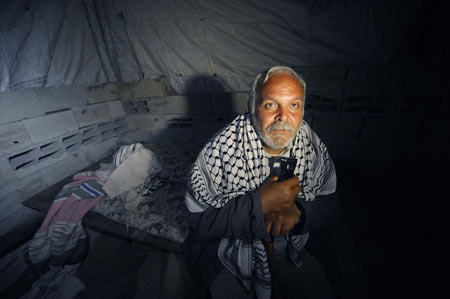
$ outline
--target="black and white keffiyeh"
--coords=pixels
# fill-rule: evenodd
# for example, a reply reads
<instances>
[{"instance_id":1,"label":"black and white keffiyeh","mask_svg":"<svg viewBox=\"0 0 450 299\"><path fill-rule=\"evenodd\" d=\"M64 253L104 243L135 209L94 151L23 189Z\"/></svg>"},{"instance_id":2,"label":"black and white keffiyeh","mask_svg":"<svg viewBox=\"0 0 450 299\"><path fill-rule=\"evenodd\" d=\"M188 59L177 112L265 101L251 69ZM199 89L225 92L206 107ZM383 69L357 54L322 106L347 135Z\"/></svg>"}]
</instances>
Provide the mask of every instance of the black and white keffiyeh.
<instances>
[{"instance_id":1,"label":"black and white keffiyeh","mask_svg":"<svg viewBox=\"0 0 450 299\"><path fill-rule=\"evenodd\" d=\"M238 116L228 125L214 136L205 146L198 156L192 167L188 180L188 190L185 198L188 209L192 212L204 212L208 207L220 208L227 204L228 200L256 189L261 186L270 174L268 156L264 151L262 144L252 124L250 114L246 113ZM298 176L302 190L298 196L308 201L313 200L318 196L335 193L336 185L336 177L333 163L329 157L326 147L304 120L294 139L291 150L291 157L297 158L297 165L294 174ZM268 265L268 258L262 241L245 242L241 240L223 238L219 244L218 254L221 261L226 268L242 281L247 290L254 289L258 298L270 298L271 288L271 280ZM288 252L291 259L298 268L301 264L300 252L303 248L308 238L308 234L296 236L288 236Z\"/></svg>"}]
</instances>

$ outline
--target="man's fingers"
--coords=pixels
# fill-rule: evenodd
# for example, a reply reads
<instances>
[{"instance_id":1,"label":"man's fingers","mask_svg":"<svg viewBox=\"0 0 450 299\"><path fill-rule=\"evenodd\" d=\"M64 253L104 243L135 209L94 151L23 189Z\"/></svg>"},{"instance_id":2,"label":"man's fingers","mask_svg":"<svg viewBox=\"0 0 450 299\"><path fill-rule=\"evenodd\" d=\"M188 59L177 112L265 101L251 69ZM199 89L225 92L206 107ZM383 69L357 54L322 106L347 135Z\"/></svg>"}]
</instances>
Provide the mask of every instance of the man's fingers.
<instances>
[{"instance_id":1,"label":"man's fingers","mask_svg":"<svg viewBox=\"0 0 450 299\"><path fill-rule=\"evenodd\" d=\"M266 220L265 223L265 227L268 234L270 234L271 229L272 225L272 221L270 220Z\"/></svg>"},{"instance_id":2,"label":"man's fingers","mask_svg":"<svg viewBox=\"0 0 450 299\"><path fill-rule=\"evenodd\" d=\"M286 235L292 230L293 226L293 224L291 223L287 223L283 225L281 232L282 235Z\"/></svg>"},{"instance_id":3,"label":"man's fingers","mask_svg":"<svg viewBox=\"0 0 450 299\"><path fill-rule=\"evenodd\" d=\"M278 176L274 176L270 178L269 178L268 182L269 180L269 182L278 181Z\"/></svg>"},{"instance_id":4,"label":"man's fingers","mask_svg":"<svg viewBox=\"0 0 450 299\"><path fill-rule=\"evenodd\" d=\"M297 176L294 176L284 181L290 185L297 185L299 184L299 180Z\"/></svg>"},{"instance_id":5,"label":"man's fingers","mask_svg":"<svg viewBox=\"0 0 450 299\"><path fill-rule=\"evenodd\" d=\"M281 223L282 222L278 221L276 222L272 225L271 232L272 236L276 237L280 235L281 229Z\"/></svg>"}]
</instances>

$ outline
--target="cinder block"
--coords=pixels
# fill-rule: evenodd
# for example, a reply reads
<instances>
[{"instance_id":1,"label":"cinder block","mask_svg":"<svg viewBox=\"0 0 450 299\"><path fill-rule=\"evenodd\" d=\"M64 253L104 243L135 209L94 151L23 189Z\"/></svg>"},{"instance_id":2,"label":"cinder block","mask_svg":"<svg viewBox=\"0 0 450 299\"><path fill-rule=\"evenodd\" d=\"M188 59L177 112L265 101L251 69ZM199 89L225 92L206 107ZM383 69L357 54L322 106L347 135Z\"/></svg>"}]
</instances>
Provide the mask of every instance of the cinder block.
<instances>
[{"instance_id":1,"label":"cinder block","mask_svg":"<svg viewBox=\"0 0 450 299\"><path fill-rule=\"evenodd\" d=\"M81 142L74 143L70 145L69 144L66 148L67 152L71 153L76 151L80 149L82 146L82 142L80 141Z\"/></svg>"},{"instance_id":2,"label":"cinder block","mask_svg":"<svg viewBox=\"0 0 450 299\"><path fill-rule=\"evenodd\" d=\"M340 113L342 105L342 96L336 95L324 95L320 98L320 102L310 106L311 107L306 107L305 111L308 111L314 114L319 114L337 115Z\"/></svg>"},{"instance_id":3,"label":"cinder block","mask_svg":"<svg viewBox=\"0 0 450 299\"><path fill-rule=\"evenodd\" d=\"M375 94L377 95L386 94L390 95L403 94L405 88L404 71L395 67L385 66L352 66L349 70L347 78L345 82L345 92L349 94Z\"/></svg>"},{"instance_id":4,"label":"cinder block","mask_svg":"<svg viewBox=\"0 0 450 299\"><path fill-rule=\"evenodd\" d=\"M35 117L44 115L49 112L58 111L78 106L85 105L87 101L87 91L86 87L68 86L58 87L31 89L10 93L0 93L0 124L9 123L24 119L30 119Z\"/></svg>"},{"instance_id":5,"label":"cinder block","mask_svg":"<svg viewBox=\"0 0 450 299\"><path fill-rule=\"evenodd\" d=\"M22 122L15 122L10 124L0 125L0 156L19 150L24 147L32 144L31 138L29 136L27 131Z\"/></svg>"},{"instance_id":6,"label":"cinder block","mask_svg":"<svg viewBox=\"0 0 450 299\"><path fill-rule=\"evenodd\" d=\"M134 86L137 84L134 82L120 82L118 88L120 97L122 100L127 99L133 99L134 97Z\"/></svg>"},{"instance_id":7,"label":"cinder block","mask_svg":"<svg viewBox=\"0 0 450 299\"><path fill-rule=\"evenodd\" d=\"M88 103L92 104L109 101L116 100L120 98L119 94L119 90L117 84L115 83L108 83L103 85L89 88Z\"/></svg>"},{"instance_id":8,"label":"cinder block","mask_svg":"<svg viewBox=\"0 0 450 299\"><path fill-rule=\"evenodd\" d=\"M365 118L363 126L361 133L361 139L365 141L369 141L384 140L392 136L392 131L393 123L392 119L380 118Z\"/></svg>"},{"instance_id":9,"label":"cinder block","mask_svg":"<svg viewBox=\"0 0 450 299\"><path fill-rule=\"evenodd\" d=\"M109 130L110 130L116 127L116 125L114 121L109 121L111 122L103 123L98 125L97 128L102 132Z\"/></svg>"},{"instance_id":10,"label":"cinder block","mask_svg":"<svg viewBox=\"0 0 450 299\"><path fill-rule=\"evenodd\" d=\"M124 101L123 104L124 109L130 109L134 107L133 101Z\"/></svg>"},{"instance_id":11,"label":"cinder block","mask_svg":"<svg viewBox=\"0 0 450 299\"><path fill-rule=\"evenodd\" d=\"M138 129L137 128L136 120L137 116L132 115L128 116L128 115L123 118L123 119L125 123L127 128L130 130ZM140 117L139 115L138 117Z\"/></svg>"},{"instance_id":12,"label":"cinder block","mask_svg":"<svg viewBox=\"0 0 450 299\"><path fill-rule=\"evenodd\" d=\"M306 95L306 99L305 101L306 105L311 105L318 104L320 101L320 97L321 96L312 94L308 94Z\"/></svg>"},{"instance_id":13,"label":"cinder block","mask_svg":"<svg viewBox=\"0 0 450 299\"><path fill-rule=\"evenodd\" d=\"M87 158L82 154L69 154L65 159L46 168L42 172L46 179L49 185L52 185L70 176L72 176L76 173L89 166L90 164Z\"/></svg>"},{"instance_id":14,"label":"cinder block","mask_svg":"<svg viewBox=\"0 0 450 299\"><path fill-rule=\"evenodd\" d=\"M95 125L94 127L86 128L86 129L82 131L82 144L85 145L89 145L97 142L101 140L101 130L99 130Z\"/></svg>"},{"instance_id":15,"label":"cinder block","mask_svg":"<svg viewBox=\"0 0 450 299\"><path fill-rule=\"evenodd\" d=\"M123 125L113 129L113 133L114 132L116 136L119 136L128 131L127 127L125 126L127 125Z\"/></svg>"},{"instance_id":16,"label":"cinder block","mask_svg":"<svg viewBox=\"0 0 450 299\"><path fill-rule=\"evenodd\" d=\"M99 142L101 139L101 133L100 135L94 136L88 138L84 138L82 141L82 145L84 146L88 146Z\"/></svg>"},{"instance_id":17,"label":"cinder block","mask_svg":"<svg viewBox=\"0 0 450 299\"><path fill-rule=\"evenodd\" d=\"M125 114L125 112L121 101L119 100L115 101L108 102L111 118L115 118L124 116Z\"/></svg>"},{"instance_id":18,"label":"cinder block","mask_svg":"<svg viewBox=\"0 0 450 299\"><path fill-rule=\"evenodd\" d=\"M17 182L17 178L15 173L7 157L2 157L4 158L0 158L0 194L2 193L1 190L5 188L5 187L9 185L14 184Z\"/></svg>"},{"instance_id":19,"label":"cinder block","mask_svg":"<svg viewBox=\"0 0 450 299\"><path fill-rule=\"evenodd\" d=\"M212 137L215 133L224 127L228 122L227 116L225 115L205 115L195 119L194 127L197 134L202 136L203 138L201 139L205 139L207 140Z\"/></svg>"},{"instance_id":20,"label":"cinder block","mask_svg":"<svg viewBox=\"0 0 450 299\"><path fill-rule=\"evenodd\" d=\"M230 93L213 94L212 99L212 109L213 113L240 113L248 111L247 107L248 105L248 93L244 92L241 93L237 92L232 92Z\"/></svg>"},{"instance_id":21,"label":"cinder block","mask_svg":"<svg viewBox=\"0 0 450 299\"><path fill-rule=\"evenodd\" d=\"M185 117L181 116L177 114L174 114L170 115L164 115L164 117L168 124L168 130L192 130L194 126L194 121L193 117L189 117L189 115Z\"/></svg>"},{"instance_id":22,"label":"cinder block","mask_svg":"<svg viewBox=\"0 0 450 299\"><path fill-rule=\"evenodd\" d=\"M351 95L346 97L342 108L342 114L347 115L362 115L366 111L366 107L370 102L372 98L370 95Z\"/></svg>"},{"instance_id":23,"label":"cinder block","mask_svg":"<svg viewBox=\"0 0 450 299\"><path fill-rule=\"evenodd\" d=\"M88 98L88 91L86 87L82 86L77 86L72 85L68 86L54 87L45 88L41 88L35 89L38 97L39 103L42 106L43 112L50 112L73 108L74 107L86 105Z\"/></svg>"},{"instance_id":24,"label":"cinder block","mask_svg":"<svg viewBox=\"0 0 450 299\"><path fill-rule=\"evenodd\" d=\"M371 102L371 104L376 105L396 105L402 97L397 96L393 95L385 95L383 96L373 96Z\"/></svg>"},{"instance_id":25,"label":"cinder block","mask_svg":"<svg viewBox=\"0 0 450 299\"><path fill-rule=\"evenodd\" d=\"M124 118L119 118L121 119L116 119L114 122L116 126L122 126L126 125L126 122Z\"/></svg>"},{"instance_id":26,"label":"cinder block","mask_svg":"<svg viewBox=\"0 0 450 299\"><path fill-rule=\"evenodd\" d=\"M23 167L28 167L38 163L38 160L41 154L39 147L34 147L36 148L32 148L22 151L23 152L14 153L10 156L8 158L9 163L14 171L15 171Z\"/></svg>"},{"instance_id":27,"label":"cinder block","mask_svg":"<svg viewBox=\"0 0 450 299\"><path fill-rule=\"evenodd\" d=\"M33 164L28 164L31 166L22 167L18 169L16 169L16 174L18 178L23 178L34 173L38 173L39 172L43 169L64 159L67 157L67 152L66 152L62 150L58 150L53 153L48 154L44 155L41 154L39 158L36 161L35 159Z\"/></svg>"},{"instance_id":28,"label":"cinder block","mask_svg":"<svg viewBox=\"0 0 450 299\"><path fill-rule=\"evenodd\" d=\"M169 127L169 123L167 119L162 115L147 114L145 115L140 115L135 117L134 119L135 125L136 123L136 128L139 128L139 130L148 131L161 131L165 130Z\"/></svg>"},{"instance_id":29,"label":"cinder block","mask_svg":"<svg viewBox=\"0 0 450 299\"><path fill-rule=\"evenodd\" d=\"M116 135L113 129L112 129L102 132L101 139L104 140L105 140L112 137L116 136Z\"/></svg>"},{"instance_id":30,"label":"cinder block","mask_svg":"<svg viewBox=\"0 0 450 299\"><path fill-rule=\"evenodd\" d=\"M118 138L115 137L108 139L87 147L84 151L85 152L89 162L92 164L97 162L103 158L107 157L108 155L112 155L117 148L117 139Z\"/></svg>"},{"instance_id":31,"label":"cinder block","mask_svg":"<svg viewBox=\"0 0 450 299\"><path fill-rule=\"evenodd\" d=\"M24 120L23 119L23 123L28 132L33 142L36 143L56 137L70 132L77 131L78 127L71 111L64 111L35 118Z\"/></svg>"},{"instance_id":32,"label":"cinder block","mask_svg":"<svg viewBox=\"0 0 450 299\"><path fill-rule=\"evenodd\" d=\"M136 98L156 97L167 96L171 95L171 90L169 81L164 77L156 79L145 79L138 82L134 88L134 94Z\"/></svg>"},{"instance_id":33,"label":"cinder block","mask_svg":"<svg viewBox=\"0 0 450 299\"><path fill-rule=\"evenodd\" d=\"M99 136L101 133L99 129L95 126L93 127L87 128L82 131L82 136L83 140L87 138L93 137L95 136Z\"/></svg>"},{"instance_id":34,"label":"cinder block","mask_svg":"<svg viewBox=\"0 0 450 299\"><path fill-rule=\"evenodd\" d=\"M9 93L0 93L0 124L4 124L14 122L22 119L34 117L45 114L45 110L38 101L36 93L34 89L25 90Z\"/></svg>"},{"instance_id":35,"label":"cinder block","mask_svg":"<svg viewBox=\"0 0 450 299\"><path fill-rule=\"evenodd\" d=\"M60 140L57 140L41 145L40 148L42 155L46 155L50 153L52 153L58 150L60 150L64 148L59 141Z\"/></svg>"},{"instance_id":36,"label":"cinder block","mask_svg":"<svg viewBox=\"0 0 450 299\"><path fill-rule=\"evenodd\" d=\"M145 142L151 140L153 140L154 135L152 131L134 130L130 130L125 133L118 138L118 143L119 141L121 145L129 144L137 142Z\"/></svg>"},{"instance_id":37,"label":"cinder block","mask_svg":"<svg viewBox=\"0 0 450 299\"><path fill-rule=\"evenodd\" d=\"M76 143L81 142L82 138L82 135L79 131L78 133L69 135L65 137L62 138L63 143L66 147Z\"/></svg>"},{"instance_id":38,"label":"cinder block","mask_svg":"<svg viewBox=\"0 0 450 299\"><path fill-rule=\"evenodd\" d=\"M38 171L39 172L32 173L26 176L20 177L16 184L10 186L9 190L6 190L12 193L18 191L20 195L19 201L22 201L39 192L47 188L49 184L46 179L42 172Z\"/></svg>"},{"instance_id":39,"label":"cinder block","mask_svg":"<svg viewBox=\"0 0 450 299\"><path fill-rule=\"evenodd\" d=\"M422 121L418 120L409 119L405 120L398 119L394 120L392 119L370 118L366 118L361 133L361 139L369 141L386 140L395 143L400 143L408 141L418 140L420 133L420 129L422 125Z\"/></svg>"},{"instance_id":40,"label":"cinder block","mask_svg":"<svg viewBox=\"0 0 450 299\"><path fill-rule=\"evenodd\" d=\"M381 154L383 149L383 143L378 141L379 142L367 142L362 140L356 139L337 138L335 141L335 148L332 159L349 159L353 160L364 159L374 159L379 158Z\"/></svg>"},{"instance_id":41,"label":"cinder block","mask_svg":"<svg viewBox=\"0 0 450 299\"><path fill-rule=\"evenodd\" d=\"M134 107L142 108L143 107L148 107L147 102L146 100L136 100L131 103L135 106Z\"/></svg>"},{"instance_id":42,"label":"cinder block","mask_svg":"<svg viewBox=\"0 0 450 299\"><path fill-rule=\"evenodd\" d=\"M105 103L99 104L89 105L81 107L77 107L72 110L76 120L80 128L83 127L102 122L105 122L111 119L109 106Z\"/></svg>"},{"instance_id":43,"label":"cinder block","mask_svg":"<svg viewBox=\"0 0 450 299\"><path fill-rule=\"evenodd\" d=\"M46 160L51 159L57 158L61 156L64 151L65 153L65 149L60 149L44 154L42 154L39 158L39 163L41 163Z\"/></svg>"},{"instance_id":44,"label":"cinder block","mask_svg":"<svg viewBox=\"0 0 450 299\"><path fill-rule=\"evenodd\" d=\"M352 105L365 105L372 101L372 96L368 95L348 95L345 99L345 104Z\"/></svg>"},{"instance_id":45,"label":"cinder block","mask_svg":"<svg viewBox=\"0 0 450 299\"><path fill-rule=\"evenodd\" d=\"M301 75L308 84L308 80L312 79L327 80L341 80L345 79L348 68L347 66L295 66L294 68L297 73Z\"/></svg>"},{"instance_id":46,"label":"cinder block","mask_svg":"<svg viewBox=\"0 0 450 299\"><path fill-rule=\"evenodd\" d=\"M140 99L142 100L137 100L130 102L128 102L127 109L127 113L133 114L136 113L149 113L149 109L146 100ZM131 103L131 107L130 105Z\"/></svg>"},{"instance_id":47,"label":"cinder block","mask_svg":"<svg viewBox=\"0 0 450 299\"><path fill-rule=\"evenodd\" d=\"M391 105L377 105L371 104L373 105L368 105L365 110L365 112L367 115L376 116L374 115L383 116L392 115L394 112L395 106Z\"/></svg>"},{"instance_id":48,"label":"cinder block","mask_svg":"<svg viewBox=\"0 0 450 299\"><path fill-rule=\"evenodd\" d=\"M343 93L345 82L344 80L308 80L308 82L306 82L306 92L309 93L334 93L339 94Z\"/></svg>"},{"instance_id":49,"label":"cinder block","mask_svg":"<svg viewBox=\"0 0 450 299\"><path fill-rule=\"evenodd\" d=\"M336 117L316 116L314 119L313 129L320 137L325 136L329 136L354 138L358 137L361 129L362 123L362 118L356 117Z\"/></svg>"},{"instance_id":50,"label":"cinder block","mask_svg":"<svg viewBox=\"0 0 450 299\"><path fill-rule=\"evenodd\" d=\"M147 102L145 100L141 100L139 101L129 101L123 102L123 107L126 114L133 114L149 112L149 110L147 106Z\"/></svg>"},{"instance_id":51,"label":"cinder block","mask_svg":"<svg viewBox=\"0 0 450 299\"><path fill-rule=\"evenodd\" d=\"M188 96L173 96L153 98L147 100L148 108L152 114L172 114L176 113L181 114L206 114L211 112L211 106L210 99L209 95L192 95Z\"/></svg>"},{"instance_id":52,"label":"cinder block","mask_svg":"<svg viewBox=\"0 0 450 299\"><path fill-rule=\"evenodd\" d=\"M417 158L421 156L422 148L421 146L415 143L410 143L406 142L401 144L397 144L387 143L382 153L381 158L382 161L388 164L392 163L394 161L409 159L413 159ZM422 159L420 158L415 161L419 161Z\"/></svg>"}]
</instances>

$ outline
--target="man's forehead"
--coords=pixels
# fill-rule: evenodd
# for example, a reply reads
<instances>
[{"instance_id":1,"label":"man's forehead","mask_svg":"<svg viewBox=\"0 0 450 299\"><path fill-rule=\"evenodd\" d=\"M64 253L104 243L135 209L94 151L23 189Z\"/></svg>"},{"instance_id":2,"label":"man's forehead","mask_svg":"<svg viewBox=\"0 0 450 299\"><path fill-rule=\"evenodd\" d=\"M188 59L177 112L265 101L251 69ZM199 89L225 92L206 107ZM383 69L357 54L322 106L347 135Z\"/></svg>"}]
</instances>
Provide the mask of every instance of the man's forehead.
<instances>
[{"instance_id":1,"label":"man's forehead","mask_svg":"<svg viewBox=\"0 0 450 299\"><path fill-rule=\"evenodd\" d=\"M261 97L261 100L264 101L276 101L279 99L268 96L265 96L267 97ZM290 101L303 101L303 98L301 97L296 97L288 99Z\"/></svg>"},{"instance_id":2,"label":"man's forehead","mask_svg":"<svg viewBox=\"0 0 450 299\"><path fill-rule=\"evenodd\" d=\"M270 77L263 83L261 87L261 91L263 91L267 89L283 87L289 87L294 89L298 89L302 91L303 91L303 88L297 78L290 74L282 73L276 73L278 74L274 74Z\"/></svg>"},{"instance_id":3,"label":"man's forehead","mask_svg":"<svg viewBox=\"0 0 450 299\"><path fill-rule=\"evenodd\" d=\"M273 74L261 87L259 95L259 100L266 99L272 97L276 98L278 94L282 95L284 94L288 95L292 95L292 99L298 98L302 99L304 91L303 87L297 79L293 76L289 74L282 73L278 74Z\"/></svg>"}]
</instances>

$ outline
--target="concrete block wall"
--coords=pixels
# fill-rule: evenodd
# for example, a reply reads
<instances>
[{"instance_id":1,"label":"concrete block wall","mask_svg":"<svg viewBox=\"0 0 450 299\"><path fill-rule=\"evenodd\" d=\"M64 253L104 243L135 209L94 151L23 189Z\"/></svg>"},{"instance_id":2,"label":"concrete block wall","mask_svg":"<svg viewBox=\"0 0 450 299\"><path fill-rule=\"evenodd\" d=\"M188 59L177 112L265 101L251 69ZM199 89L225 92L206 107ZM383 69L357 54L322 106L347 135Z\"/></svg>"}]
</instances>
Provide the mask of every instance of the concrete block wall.
<instances>
[{"instance_id":1,"label":"concrete block wall","mask_svg":"<svg viewBox=\"0 0 450 299\"><path fill-rule=\"evenodd\" d=\"M34 215L32 211L21 207L21 201L110 154L120 145L138 141L142 142L173 138L186 140L191 148L201 148L213 134L240 113L247 110L247 92L230 92L188 93L184 95L174 95L166 78L89 87L76 86L25 90L14 93L0 95L0 236L23 219ZM384 167L399 158L412 158L422 155L446 154L449 150L450 128L447 118L449 111L448 92L434 87L430 89L424 88L434 78L428 74L384 66L331 66L327 67L296 67L297 71L304 76L307 86L305 118L328 147L333 159L346 159L362 161L372 167Z\"/></svg>"},{"instance_id":2,"label":"concrete block wall","mask_svg":"<svg viewBox=\"0 0 450 299\"><path fill-rule=\"evenodd\" d=\"M422 87L432 84L434 78L424 71L407 69L394 66L369 66L350 66L294 67L304 77L307 84L307 98L305 112L305 119L313 128L328 147L333 159L349 159L361 161L374 168L385 167L397 159L439 153L445 154L449 150L450 132L447 119L448 111L448 91L434 87L432 91ZM247 110L247 92L216 93L180 95L170 95L163 83L158 89L154 83L148 80L121 86L126 96L122 98L129 125L137 128L135 136L127 135L128 140L164 138L189 138L201 146L219 129L239 113ZM140 86L139 95L133 91L133 86ZM152 86L145 87L146 83Z\"/></svg>"},{"instance_id":3,"label":"concrete block wall","mask_svg":"<svg viewBox=\"0 0 450 299\"><path fill-rule=\"evenodd\" d=\"M29 89L17 92L0 94L0 235L4 234L28 218L36 215L36 213L22 206L21 202L40 191L94 163L113 152L119 145L119 138L129 133L134 129L127 126L127 116L120 97L118 84L113 83L91 87L79 86L71 86L52 88Z\"/></svg>"}]
</instances>

